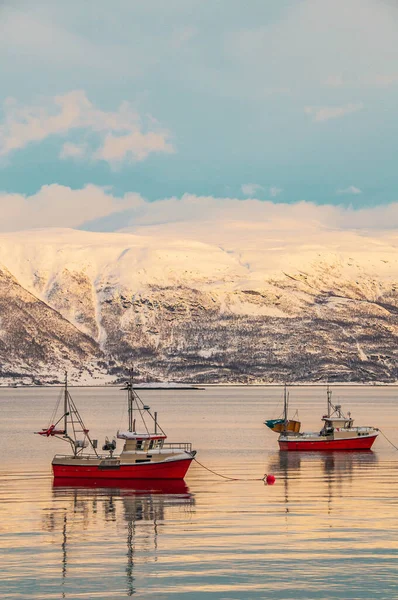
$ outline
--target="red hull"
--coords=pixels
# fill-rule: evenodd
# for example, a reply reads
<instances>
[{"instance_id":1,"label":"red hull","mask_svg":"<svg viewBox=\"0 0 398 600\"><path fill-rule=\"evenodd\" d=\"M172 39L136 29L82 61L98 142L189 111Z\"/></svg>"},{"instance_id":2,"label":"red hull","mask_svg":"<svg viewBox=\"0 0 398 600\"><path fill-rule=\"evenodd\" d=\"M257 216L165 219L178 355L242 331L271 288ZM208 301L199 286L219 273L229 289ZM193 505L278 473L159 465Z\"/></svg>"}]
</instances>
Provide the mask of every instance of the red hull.
<instances>
[{"instance_id":1,"label":"red hull","mask_svg":"<svg viewBox=\"0 0 398 600\"><path fill-rule=\"evenodd\" d=\"M122 465L117 469L100 469L96 466L80 465L72 465L52 464L54 477L61 478L68 478L105 479L107 480L112 479L134 479L138 480L149 479L162 479L179 480L183 479L193 459L187 459L157 463L130 465Z\"/></svg>"},{"instance_id":2,"label":"red hull","mask_svg":"<svg viewBox=\"0 0 398 600\"><path fill-rule=\"evenodd\" d=\"M365 450L370 450L377 436L378 435L373 436L325 441L326 440L319 441L303 440L301 441L293 439L288 441L279 441L279 446L281 451L330 451Z\"/></svg>"},{"instance_id":3,"label":"red hull","mask_svg":"<svg viewBox=\"0 0 398 600\"><path fill-rule=\"evenodd\" d=\"M170 480L138 479L102 478L101 479L92 477L88 478L78 477L55 477L53 481L53 488L63 488L102 489L106 488L131 491L135 494L174 494L189 495L189 489L184 480Z\"/></svg>"}]
</instances>

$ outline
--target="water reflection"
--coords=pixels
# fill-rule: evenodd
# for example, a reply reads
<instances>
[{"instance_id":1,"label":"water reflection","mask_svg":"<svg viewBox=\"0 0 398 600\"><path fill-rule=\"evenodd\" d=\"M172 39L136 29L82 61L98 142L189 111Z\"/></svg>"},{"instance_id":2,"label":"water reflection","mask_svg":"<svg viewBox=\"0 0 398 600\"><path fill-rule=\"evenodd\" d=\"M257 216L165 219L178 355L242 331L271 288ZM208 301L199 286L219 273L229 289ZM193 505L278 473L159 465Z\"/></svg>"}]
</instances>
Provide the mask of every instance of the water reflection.
<instances>
[{"instance_id":1,"label":"water reflection","mask_svg":"<svg viewBox=\"0 0 398 600\"><path fill-rule=\"evenodd\" d=\"M48 509L44 509L43 522L43 529L54 534L58 538L61 551L60 573L62 590L61 597L67 598L67 575L73 576L72 565L76 566L76 557L71 558L78 545L78 538L92 529L96 532L113 523L117 531L122 526L124 534L120 541L124 540L127 547L125 563L126 592L129 597L136 593L134 570L140 558L144 561L157 561L158 539L169 514L174 519L176 511L182 511L185 519L187 512L193 511L195 501L184 481L147 480L131 482L113 480L96 482L92 480L76 479L62 479L58 478L53 480L53 505Z\"/></svg>"},{"instance_id":2,"label":"water reflection","mask_svg":"<svg viewBox=\"0 0 398 600\"><path fill-rule=\"evenodd\" d=\"M259 481L221 481L193 464L188 475L189 488L195 493L195 501L186 488L167 490L157 483L129 489L112 481L110 487L92 488L80 481L70 487L56 480L54 488L49 466L54 450L45 443L32 445L32 421L53 404L53 390L49 390L48 403L40 398L46 391L23 390L17 402L5 402L0 389L0 438L4 448L0 493L1 598L40 600L125 598L129 596L146 600L213 600L242 598L249 600L381 599L397 598L398 522L398 456L380 436L372 453L278 453L275 435L264 431L263 416L270 413L263 400L270 388L224 388L215 387L204 392L163 393L173 439L181 438L191 425L201 462L226 475L255 479L265 472L276 474L276 484L266 487ZM398 409L397 388L344 388L341 394L350 398L350 408L367 423L372 423L377 409L377 424L395 442L397 438ZM93 427L101 440L107 432L112 390L77 391L83 399L93 394L84 411L94 416ZM296 391L302 402L302 419L311 425L319 413L319 391L304 386ZM280 390L275 388L274 397L280 397Z\"/></svg>"},{"instance_id":3,"label":"water reflection","mask_svg":"<svg viewBox=\"0 0 398 600\"><path fill-rule=\"evenodd\" d=\"M278 481L283 480L284 491L285 509L289 514L289 503L297 500L298 494L302 494L301 484L305 481L306 485L305 494L307 498L317 495L323 490L328 504L328 513L332 510L333 497L341 498L344 493L348 493L356 477L365 477L369 480L369 471L377 467L378 461L377 454L371 450L358 452L316 452L312 453L296 452L277 452L269 458L268 472L276 473Z\"/></svg>"}]
</instances>

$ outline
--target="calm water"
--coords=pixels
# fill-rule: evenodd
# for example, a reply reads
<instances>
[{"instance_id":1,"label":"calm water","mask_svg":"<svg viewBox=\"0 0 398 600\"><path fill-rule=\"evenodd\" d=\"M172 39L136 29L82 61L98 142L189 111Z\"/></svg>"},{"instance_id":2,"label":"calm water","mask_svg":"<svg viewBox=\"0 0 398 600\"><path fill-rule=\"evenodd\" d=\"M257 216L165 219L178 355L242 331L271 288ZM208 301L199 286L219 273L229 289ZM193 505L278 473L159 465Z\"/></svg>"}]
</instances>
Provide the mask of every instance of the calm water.
<instances>
[{"instance_id":1,"label":"calm water","mask_svg":"<svg viewBox=\"0 0 398 600\"><path fill-rule=\"evenodd\" d=\"M277 436L261 424L264 419L279 416L282 394L281 388L217 388L196 391L142 391L141 396L158 414L170 441L192 441L198 452L198 459L209 467L230 476L253 478L272 472L277 477L274 487L255 481L224 482L193 463L186 478L186 485L151 485L151 489L54 487L49 464L54 453L68 449L61 441L33 436L32 432L46 425L60 390L0 389L0 445L2 461L0 472L0 598L114 598L259 599L398 599L398 453L380 436L371 453L278 453ZM339 388L334 389L334 401L351 411L358 424L379 426L396 444L398 440L398 388ZM72 389L73 396L94 438L111 435L126 421L125 396L116 389L85 389ZM292 414L297 407L305 429L318 429L325 409L324 388L291 388Z\"/></svg>"}]
</instances>

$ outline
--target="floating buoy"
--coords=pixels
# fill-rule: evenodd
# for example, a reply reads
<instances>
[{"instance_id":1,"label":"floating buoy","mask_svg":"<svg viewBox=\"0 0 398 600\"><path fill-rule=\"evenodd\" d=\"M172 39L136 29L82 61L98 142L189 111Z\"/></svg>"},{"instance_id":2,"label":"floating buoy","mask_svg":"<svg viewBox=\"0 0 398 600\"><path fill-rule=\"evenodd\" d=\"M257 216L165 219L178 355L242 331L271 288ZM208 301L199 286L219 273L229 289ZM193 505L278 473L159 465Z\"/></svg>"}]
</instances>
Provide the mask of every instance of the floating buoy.
<instances>
[{"instance_id":1,"label":"floating buoy","mask_svg":"<svg viewBox=\"0 0 398 600\"><path fill-rule=\"evenodd\" d=\"M266 483L269 485L273 485L275 482L275 476L271 474L270 474L266 476Z\"/></svg>"}]
</instances>

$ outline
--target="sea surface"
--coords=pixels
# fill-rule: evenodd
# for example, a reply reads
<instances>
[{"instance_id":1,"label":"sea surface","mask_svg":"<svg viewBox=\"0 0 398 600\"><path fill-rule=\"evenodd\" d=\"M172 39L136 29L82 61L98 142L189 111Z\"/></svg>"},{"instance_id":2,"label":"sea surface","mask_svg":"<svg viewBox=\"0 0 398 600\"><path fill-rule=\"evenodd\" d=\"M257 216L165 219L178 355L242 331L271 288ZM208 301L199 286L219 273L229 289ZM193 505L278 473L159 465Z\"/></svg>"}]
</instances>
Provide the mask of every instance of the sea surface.
<instances>
[{"instance_id":1,"label":"sea surface","mask_svg":"<svg viewBox=\"0 0 398 600\"><path fill-rule=\"evenodd\" d=\"M32 435L47 424L61 389L0 389L0 599L36 599L85 598L218 599L296 599L398 599L398 452L380 434L372 452L300 453L279 453L276 435L263 425L263 420L281 415L283 389L278 387L210 387L203 390L145 390L139 394L159 415L159 420L170 441L191 441L202 464L224 475L243 480L225 481L193 463L183 484L151 482L140 489L118 485L107 489L58 485L52 478L50 465L53 454L68 451L68 446L59 440ZM356 424L377 426L398 446L398 388L378 386L333 387L333 400L352 412ZM93 437L101 441L127 425L126 394L116 388L71 388L71 393ZM291 418L297 408L304 430L319 430L326 407L326 390L322 387L290 387ZM266 472L275 474L276 482L271 487L260 480Z\"/></svg>"}]
</instances>

